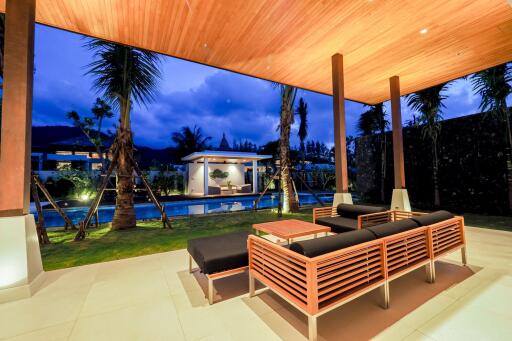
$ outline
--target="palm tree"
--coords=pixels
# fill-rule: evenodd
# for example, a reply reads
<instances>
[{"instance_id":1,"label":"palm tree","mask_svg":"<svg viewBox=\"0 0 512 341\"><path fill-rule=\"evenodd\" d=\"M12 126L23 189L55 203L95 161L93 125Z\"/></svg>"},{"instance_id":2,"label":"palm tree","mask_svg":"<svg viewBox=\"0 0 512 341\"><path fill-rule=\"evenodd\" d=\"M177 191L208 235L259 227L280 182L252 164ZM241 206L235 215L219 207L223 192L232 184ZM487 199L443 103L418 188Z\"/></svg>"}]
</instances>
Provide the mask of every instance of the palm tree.
<instances>
[{"instance_id":1,"label":"palm tree","mask_svg":"<svg viewBox=\"0 0 512 341\"><path fill-rule=\"evenodd\" d=\"M384 109L383 102L375 105L369 106L368 110L362 113L358 121L357 127L361 135L369 135L377 133L379 134L380 150L381 155L380 159L381 163L380 186L380 191L381 201L385 202L385 190L386 168L386 130L389 126L389 122L386 118L386 114Z\"/></svg>"},{"instance_id":2,"label":"palm tree","mask_svg":"<svg viewBox=\"0 0 512 341\"><path fill-rule=\"evenodd\" d=\"M201 128L195 126L191 129L190 127L182 127L180 131L172 133L172 139L175 144L177 149L176 154L180 159L185 156L198 151L202 151L209 148L208 142L212 138L209 136L204 136Z\"/></svg>"},{"instance_id":3,"label":"palm tree","mask_svg":"<svg viewBox=\"0 0 512 341\"><path fill-rule=\"evenodd\" d=\"M298 211L298 205L293 194L292 187L292 181L290 175L290 169L291 165L290 156L290 134L291 126L294 121L293 108L297 91L295 87L279 84L274 84L280 90L281 98L280 127L280 138L279 142L280 158L281 181L283 192L283 201L282 212L285 213L294 212Z\"/></svg>"},{"instance_id":4,"label":"palm tree","mask_svg":"<svg viewBox=\"0 0 512 341\"><path fill-rule=\"evenodd\" d=\"M483 111L487 112L484 117L489 116L501 123L505 126L504 140L507 147L506 155L507 176L509 199L509 208L512 209L512 162L511 158L512 148L512 137L510 121L510 112L507 106L506 100L512 93L512 69L509 64L503 64L492 68L475 73L470 78L475 92L481 96L481 102L479 108Z\"/></svg>"},{"instance_id":5,"label":"palm tree","mask_svg":"<svg viewBox=\"0 0 512 341\"><path fill-rule=\"evenodd\" d=\"M296 110L296 114L299 115L300 121L298 132L298 136L300 140L300 148L302 159L302 163L304 167L305 161L305 146L304 142L307 137L308 133L308 124L307 120L308 112L308 107L302 97L300 97L299 104Z\"/></svg>"},{"instance_id":6,"label":"palm tree","mask_svg":"<svg viewBox=\"0 0 512 341\"><path fill-rule=\"evenodd\" d=\"M430 140L432 152L432 156L434 197L434 206L440 206L440 199L438 179L438 168L439 164L438 155L438 140L441 128L440 122L442 119L442 109L444 106L443 101L447 97L442 93L447 89L448 83L442 83L442 84L416 92L407 96L407 102L411 109L419 112L420 114L419 120L422 127L422 138Z\"/></svg>"},{"instance_id":7,"label":"palm tree","mask_svg":"<svg viewBox=\"0 0 512 341\"><path fill-rule=\"evenodd\" d=\"M93 88L110 102L114 110L120 110L120 122L117 132L115 145L118 153L117 167L116 204L112 225L112 229L136 227L136 219L133 198L134 181L133 176L133 136L131 130L131 121L130 117L132 102L145 105L154 98L157 88L157 80L162 77L159 68L159 56L152 52L142 50L97 39L90 39L84 46L94 52L93 61L86 66L87 70L86 74L94 76Z\"/></svg>"}]
</instances>

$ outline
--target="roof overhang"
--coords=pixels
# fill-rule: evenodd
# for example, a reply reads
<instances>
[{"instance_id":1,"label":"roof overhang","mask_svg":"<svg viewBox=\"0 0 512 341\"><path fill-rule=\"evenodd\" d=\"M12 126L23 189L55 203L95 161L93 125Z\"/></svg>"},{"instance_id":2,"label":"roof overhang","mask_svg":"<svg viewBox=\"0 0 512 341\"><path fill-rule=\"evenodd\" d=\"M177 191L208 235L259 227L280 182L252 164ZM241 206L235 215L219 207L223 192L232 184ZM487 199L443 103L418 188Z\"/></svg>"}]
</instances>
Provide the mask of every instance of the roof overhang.
<instances>
[{"instance_id":1,"label":"roof overhang","mask_svg":"<svg viewBox=\"0 0 512 341\"><path fill-rule=\"evenodd\" d=\"M68 0L64 1L37 0L36 22L82 34L154 51L168 55L326 94L332 94L331 73L331 56L337 53L344 55L345 95L347 99L373 104L389 99L389 77L399 76L402 95L419 90L512 60L512 9L507 0L397 0L375 1L352 0L340 1L302 1L270 0L237 1L229 0L202 1L194 0ZM5 0L0 0L0 11L5 11Z\"/></svg>"},{"instance_id":2,"label":"roof overhang","mask_svg":"<svg viewBox=\"0 0 512 341\"><path fill-rule=\"evenodd\" d=\"M257 161L265 159L269 159L273 156L267 155L260 155L255 153L241 152L217 151L204 151L202 152L195 152L186 156L181 159L184 161L188 161L192 162L197 161L204 161L205 157L210 162L216 163L214 162L243 163L248 162L256 160Z\"/></svg>"}]
</instances>

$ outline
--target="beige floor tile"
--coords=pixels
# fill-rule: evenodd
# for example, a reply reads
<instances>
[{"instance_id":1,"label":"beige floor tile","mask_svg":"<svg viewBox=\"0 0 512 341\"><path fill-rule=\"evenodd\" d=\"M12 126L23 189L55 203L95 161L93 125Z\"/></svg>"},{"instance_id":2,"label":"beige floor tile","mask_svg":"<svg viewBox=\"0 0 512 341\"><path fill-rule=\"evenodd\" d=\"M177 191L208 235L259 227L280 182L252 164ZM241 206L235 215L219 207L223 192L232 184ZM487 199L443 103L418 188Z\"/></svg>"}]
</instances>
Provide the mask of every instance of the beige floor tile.
<instances>
[{"instance_id":1,"label":"beige floor tile","mask_svg":"<svg viewBox=\"0 0 512 341\"><path fill-rule=\"evenodd\" d=\"M124 341L137 340L185 340L179 323L176 312L170 299L161 298L147 301L146 303L134 305L105 313L78 319L71 335L70 340L100 341L105 340L111 341L120 340Z\"/></svg>"},{"instance_id":2,"label":"beige floor tile","mask_svg":"<svg viewBox=\"0 0 512 341\"><path fill-rule=\"evenodd\" d=\"M223 321L223 317L218 315L210 306L207 307L198 307L178 312L179 319L182 329L187 340L197 340L212 335L223 335L227 333Z\"/></svg>"},{"instance_id":3,"label":"beige floor tile","mask_svg":"<svg viewBox=\"0 0 512 341\"><path fill-rule=\"evenodd\" d=\"M434 339L425 335L418 331L414 331L414 332L410 334L402 340L405 341L432 341L436 339Z\"/></svg>"},{"instance_id":4,"label":"beige floor tile","mask_svg":"<svg viewBox=\"0 0 512 341\"><path fill-rule=\"evenodd\" d=\"M75 320L77 317L88 293L88 289L81 288L71 292L63 293L62 295L50 296L46 295L3 304L0 304L0 339L20 335Z\"/></svg>"},{"instance_id":5,"label":"beige floor tile","mask_svg":"<svg viewBox=\"0 0 512 341\"><path fill-rule=\"evenodd\" d=\"M418 329L422 333L437 340L508 340L512 339L512 320L502 316L485 310L476 306L470 306L463 302L457 302Z\"/></svg>"},{"instance_id":6,"label":"beige floor tile","mask_svg":"<svg viewBox=\"0 0 512 341\"><path fill-rule=\"evenodd\" d=\"M170 293L162 270L157 271L143 272L139 274L121 275L118 277L100 281L93 284L87 297L80 315L85 316L111 311L123 307L144 302L149 299L157 297L170 297Z\"/></svg>"},{"instance_id":7,"label":"beige floor tile","mask_svg":"<svg viewBox=\"0 0 512 341\"><path fill-rule=\"evenodd\" d=\"M39 330L25 334L15 337L7 339L9 341L58 341L67 340L71 332L74 325L74 321L72 321Z\"/></svg>"},{"instance_id":8,"label":"beige floor tile","mask_svg":"<svg viewBox=\"0 0 512 341\"><path fill-rule=\"evenodd\" d=\"M504 285L500 283L506 284L511 282L512 277L508 276L505 276L495 280L486 281L472 290L466 295L459 299L462 304L463 302L466 307L473 307L473 306L502 315L511 319L512 321L512 312L511 308L512 304L512 287L509 285Z\"/></svg>"}]
</instances>

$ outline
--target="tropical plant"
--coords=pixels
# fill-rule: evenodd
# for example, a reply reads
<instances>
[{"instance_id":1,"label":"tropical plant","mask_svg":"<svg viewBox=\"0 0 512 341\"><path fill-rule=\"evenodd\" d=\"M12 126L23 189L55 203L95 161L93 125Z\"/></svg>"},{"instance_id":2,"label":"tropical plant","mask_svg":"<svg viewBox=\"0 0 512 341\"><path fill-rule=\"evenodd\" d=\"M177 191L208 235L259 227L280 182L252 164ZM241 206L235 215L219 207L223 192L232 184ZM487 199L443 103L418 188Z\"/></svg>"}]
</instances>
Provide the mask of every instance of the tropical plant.
<instances>
[{"instance_id":1,"label":"tropical plant","mask_svg":"<svg viewBox=\"0 0 512 341\"><path fill-rule=\"evenodd\" d=\"M228 172L224 172L219 169L216 169L209 173L209 177L214 180L217 179L226 179L229 175L229 173Z\"/></svg>"},{"instance_id":2,"label":"tropical plant","mask_svg":"<svg viewBox=\"0 0 512 341\"><path fill-rule=\"evenodd\" d=\"M115 143L115 147L118 154L117 167L116 205L112 225L112 229L136 227L136 219L133 198L134 181L133 176L134 165L133 160L133 137L131 129L131 107L133 102L143 105L154 99L157 88L157 80L162 77L159 68L159 56L155 53L109 42L98 39L91 39L86 42L85 47L94 52L93 56L94 60L86 66L87 70L86 74L94 76L93 88L110 102L114 110L119 110L120 116Z\"/></svg>"},{"instance_id":3,"label":"tropical plant","mask_svg":"<svg viewBox=\"0 0 512 341\"><path fill-rule=\"evenodd\" d=\"M106 164L104 156L104 150L103 150L106 140L102 131L102 126L104 118L112 118L114 114L111 110L111 108L104 100L97 98L92 110L93 116L81 118L79 114L75 111L68 112L67 117L72 120L74 125L80 129L93 145L95 148L102 166L102 172L104 172L106 168Z\"/></svg>"},{"instance_id":4,"label":"tropical plant","mask_svg":"<svg viewBox=\"0 0 512 341\"><path fill-rule=\"evenodd\" d=\"M475 92L481 96L480 109L486 112L484 118L490 117L504 126L504 132L503 139L507 147L506 156L507 178L509 198L509 208L512 209L512 138L510 116L510 111L507 105L507 99L512 93L512 67L508 64L503 64L492 68L475 73L470 78Z\"/></svg>"},{"instance_id":5,"label":"tropical plant","mask_svg":"<svg viewBox=\"0 0 512 341\"><path fill-rule=\"evenodd\" d=\"M299 104L296 110L296 114L299 115L300 121L298 132L298 136L300 141L300 149L302 160L303 168L305 163L305 144L304 142L307 137L308 133L308 124L307 120L308 112L308 106L301 96L299 100Z\"/></svg>"},{"instance_id":6,"label":"tropical plant","mask_svg":"<svg viewBox=\"0 0 512 341\"><path fill-rule=\"evenodd\" d=\"M93 184L94 182L89 173L85 171L68 167L66 167L60 174L60 178L68 181L72 183L72 187L71 194L72 199L77 199L81 200L86 201L93 197L94 188Z\"/></svg>"},{"instance_id":7,"label":"tropical plant","mask_svg":"<svg viewBox=\"0 0 512 341\"><path fill-rule=\"evenodd\" d=\"M212 138L209 136L204 136L202 131L200 127L194 126L191 130L191 128L187 126L181 128L180 132L174 132L172 135L172 140L176 145L176 154L180 159L185 156L198 151L202 151L209 148L208 142Z\"/></svg>"},{"instance_id":8,"label":"tropical plant","mask_svg":"<svg viewBox=\"0 0 512 341\"><path fill-rule=\"evenodd\" d=\"M434 206L440 206L440 198L438 178L439 159L438 158L438 139L441 131L442 109L445 107L442 101L446 99L444 93L448 86L448 83L444 83L413 93L407 96L407 102L410 108L419 112L420 113L419 120L422 128L422 138L430 141L432 153L432 172L434 195Z\"/></svg>"},{"instance_id":9,"label":"tropical plant","mask_svg":"<svg viewBox=\"0 0 512 341\"><path fill-rule=\"evenodd\" d=\"M298 211L298 204L292 190L292 180L290 174L291 163L290 158L290 135L291 127L294 122L293 108L297 91L295 87L279 84L274 85L280 90L281 100L280 123L280 135L279 146L280 160L281 182L283 193L283 199L282 212L285 213L294 212Z\"/></svg>"},{"instance_id":10,"label":"tropical plant","mask_svg":"<svg viewBox=\"0 0 512 341\"><path fill-rule=\"evenodd\" d=\"M369 109L362 113L358 121L357 127L360 133L363 135L379 134L380 156L380 190L381 202L385 201L386 159L386 130L389 126L389 122L386 118L386 115L383 103L378 104L367 107Z\"/></svg>"}]
</instances>

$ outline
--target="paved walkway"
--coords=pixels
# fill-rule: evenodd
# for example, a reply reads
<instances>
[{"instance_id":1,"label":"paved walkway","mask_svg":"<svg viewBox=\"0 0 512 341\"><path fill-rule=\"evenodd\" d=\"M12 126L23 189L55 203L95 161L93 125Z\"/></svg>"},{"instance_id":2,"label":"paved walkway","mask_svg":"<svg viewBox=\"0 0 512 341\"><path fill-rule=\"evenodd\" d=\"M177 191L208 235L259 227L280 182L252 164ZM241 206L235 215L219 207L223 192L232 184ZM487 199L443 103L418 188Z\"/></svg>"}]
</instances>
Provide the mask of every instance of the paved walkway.
<instances>
[{"instance_id":1,"label":"paved walkway","mask_svg":"<svg viewBox=\"0 0 512 341\"><path fill-rule=\"evenodd\" d=\"M0 305L0 339L17 340L268 340L305 340L307 333L306 319L302 314L268 291L250 300L246 295L247 277L243 275L219 280L217 300L222 302L209 306L204 296L206 284L204 276L197 273L190 275L187 270L187 255L184 250L48 272L42 289L32 298ZM391 309L381 310L376 303L379 297L370 293L324 316L319 319L319 340L366 339L373 337L380 340L453 340L512 339L512 233L481 229L467 228L469 269L448 263L439 264L436 284L424 283L424 270L420 269L391 284ZM447 261L460 261L459 252L449 256Z\"/></svg>"}]
</instances>

